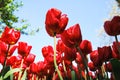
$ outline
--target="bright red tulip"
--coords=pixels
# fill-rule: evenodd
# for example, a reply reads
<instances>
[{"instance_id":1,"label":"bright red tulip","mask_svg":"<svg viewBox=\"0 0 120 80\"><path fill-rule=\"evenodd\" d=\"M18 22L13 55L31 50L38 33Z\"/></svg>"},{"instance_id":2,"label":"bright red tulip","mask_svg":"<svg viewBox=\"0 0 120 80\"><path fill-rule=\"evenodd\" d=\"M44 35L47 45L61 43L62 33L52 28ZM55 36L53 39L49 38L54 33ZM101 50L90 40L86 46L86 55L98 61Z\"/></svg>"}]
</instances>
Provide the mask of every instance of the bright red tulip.
<instances>
[{"instance_id":1,"label":"bright red tulip","mask_svg":"<svg viewBox=\"0 0 120 80\"><path fill-rule=\"evenodd\" d=\"M11 46L8 53L8 56L11 56L14 52L16 50L17 46L13 45L15 46Z\"/></svg>"},{"instance_id":2,"label":"bright red tulip","mask_svg":"<svg viewBox=\"0 0 120 80\"><path fill-rule=\"evenodd\" d=\"M34 62L36 55L32 54L29 54L25 59L25 64L29 65L28 66L32 63Z\"/></svg>"},{"instance_id":3,"label":"bright red tulip","mask_svg":"<svg viewBox=\"0 0 120 80\"><path fill-rule=\"evenodd\" d=\"M13 64L14 66L17 60L17 57L16 56L12 56L8 58L7 61L7 65L13 66Z\"/></svg>"},{"instance_id":4,"label":"bright red tulip","mask_svg":"<svg viewBox=\"0 0 120 80\"><path fill-rule=\"evenodd\" d=\"M76 24L72 26L66 30L61 34L61 38L64 44L68 47L72 48L77 46L81 43L82 39L81 31L80 28L79 24Z\"/></svg>"},{"instance_id":5,"label":"bright red tulip","mask_svg":"<svg viewBox=\"0 0 120 80\"><path fill-rule=\"evenodd\" d=\"M50 54L54 55L52 54L54 54L53 47L49 45L50 46L44 46L42 49L42 54L44 58L46 57Z\"/></svg>"},{"instance_id":6,"label":"bright red tulip","mask_svg":"<svg viewBox=\"0 0 120 80\"><path fill-rule=\"evenodd\" d=\"M63 32L68 22L68 18L66 14L61 14L63 13L59 10L55 8L50 8L52 9L49 9L46 15L45 25L47 33L51 36L53 37L54 36L57 34L59 34Z\"/></svg>"},{"instance_id":7,"label":"bright red tulip","mask_svg":"<svg viewBox=\"0 0 120 80\"><path fill-rule=\"evenodd\" d=\"M77 54L75 62L76 60L76 63L81 64L83 64L83 61L81 56L78 52Z\"/></svg>"},{"instance_id":8,"label":"bright red tulip","mask_svg":"<svg viewBox=\"0 0 120 80\"><path fill-rule=\"evenodd\" d=\"M110 21L105 21L104 26L105 31L108 35L113 36L119 35L120 33L120 16L114 16L112 20Z\"/></svg>"},{"instance_id":9,"label":"bright red tulip","mask_svg":"<svg viewBox=\"0 0 120 80\"><path fill-rule=\"evenodd\" d=\"M8 28L10 27L6 26L4 31L1 36L0 40L1 40L8 44L12 45L16 43L17 43L18 39L19 41L20 36L20 32L18 31L16 31L12 28Z\"/></svg>"},{"instance_id":10,"label":"bright red tulip","mask_svg":"<svg viewBox=\"0 0 120 80\"><path fill-rule=\"evenodd\" d=\"M30 66L30 72L34 74L37 74L38 70L38 65L36 63L32 63Z\"/></svg>"},{"instance_id":11,"label":"bright red tulip","mask_svg":"<svg viewBox=\"0 0 120 80\"><path fill-rule=\"evenodd\" d=\"M61 53L63 53L65 49L65 46L61 39L59 40L58 41L56 46L56 50Z\"/></svg>"},{"instance_id":12,"label":"bright red tulip","mask_svg":"<svg viewBox=\"0 0 120 80\"><path fill-rule=\"evenodd\" d=\"M91 42L87 40L83 40L80 44L80 46L79 46L83 53L86 54L93 52L92 51L92 46Z\"/></svg>"},{"instance_id":13,"label":"bright red tulip","mask_svg":"<svg viewBox=\"0 0 120 80\"><path fill-rule=\"evenodd\" d=\"M18 54L19 54L23 57L25 57L29 54L32 47L33 46L27 46L29 45L25 42L19 42L18 45Z\"/></svg>"},{"instance_id":14,"label":"bright red tulip","mask_svg":"<svg viewBox=\"0 0 120 80\"><path fill-rule=\"evenodd\" d=\"M42 52L43 56L47 62L52 64L54 61L54 57L53 59L54 55L54 51L52 46L46 46L42 48ZM57 53L56 58L58 64L61 60L61 54L58 54L58 52L55 53Z\"/></svg>"},{"instance_id":15,"label":"bright red tulip","mask_svg":"<svg viewBox=\"0 0 120 80\"><path fill-rule=\"evenodd\" d=\"M0 55L6 56L5 55L7 54L8 46L5 42L0 41Z\"/></svg>"}]
</instances>

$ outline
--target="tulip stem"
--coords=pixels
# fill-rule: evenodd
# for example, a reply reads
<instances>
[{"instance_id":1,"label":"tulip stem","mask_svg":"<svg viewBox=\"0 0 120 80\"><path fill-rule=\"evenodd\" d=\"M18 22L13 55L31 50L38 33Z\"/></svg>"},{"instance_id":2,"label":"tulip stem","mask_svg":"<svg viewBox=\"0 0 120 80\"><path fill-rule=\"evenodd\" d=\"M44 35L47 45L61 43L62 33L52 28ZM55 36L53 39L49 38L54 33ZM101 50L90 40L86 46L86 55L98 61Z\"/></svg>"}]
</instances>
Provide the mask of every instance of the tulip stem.
<instances>
[{"instance_id":1,"label":"tulip stem","mask_svg":"<svg viewBox=\"0 0 120 80\"><path fill-rule=\"evenodd\" d=\"M120 57L120 47L119 42L116 34L115 39L117 43L117 47L119 54Z\"/></svg>"},{"instance_id":2,"label":"tulip stem","mask_svg":"<svg viewBox=\"0 0 120 80\"><path fill-rule=\"evenodd\" d=\"M22 71L20 71L18 75L18 80L21 80ZM22 64L23 66L24 59L22 59L20 67L21 70L22 68Z\"/></svg>"},{"instance_id":3,"label":"tulip stem","mask_svg":"<svg viewBox=\"0 0 120 80\"><path fill-rule=\"evenodd\" d=\"M56 60L56 34L54 37L54 65L57 72L60 79L60 80L64 80L63 79L58 68Z\"/></svg>"},{"instance_id":4,"label":"tulip stem","mask_svg":"<svg viewBox=\"0 0 120 80\"><path fill-rule=\"evenodd\" d=\"M87 67L87 63L82 52L79 47L76 47L79 52L80 56L81 55L83 62L84 65L87 73L87 80L90 80L89 72Z\"/></svg>"}]
</instances>

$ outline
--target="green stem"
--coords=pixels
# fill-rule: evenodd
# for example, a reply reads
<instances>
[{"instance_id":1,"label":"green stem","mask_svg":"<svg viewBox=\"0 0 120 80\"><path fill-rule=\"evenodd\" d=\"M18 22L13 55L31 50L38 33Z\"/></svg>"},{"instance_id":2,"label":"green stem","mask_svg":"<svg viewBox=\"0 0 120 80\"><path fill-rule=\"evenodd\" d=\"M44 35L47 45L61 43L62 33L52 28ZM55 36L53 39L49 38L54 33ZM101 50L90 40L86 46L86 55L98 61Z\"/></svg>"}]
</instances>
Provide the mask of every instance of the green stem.
<instances>
[{"instance_id":1,"label":"green stem","mask_svg":"<svg viewBox=\"0 0 120 80\"><path fill-rule=\"evenodd\" d=\"M117 43L117 47L119 54L120 57L120 47L119 42L116 34L115 39Z\"/></svg>"},{"instance_id":2,"label":"green stem","mask_svg":"<svg viewBox=\"0 0 120 80\"><path fill-rule=\"evenodd\" d=\"M20 71L18 76L18 80L21 80L22 71ZM23 66L24 59L22 59L20 67L21 70L22 68L22 64Z\"/></svg>"},{"instance_id":3,"label":"green stem","mask_svg":"<svg viewBox=\"0 0 120 80\"><path fill-rule=\"evenodd\" d=\"M82 52L79 47L76 47L79 52L80 56L81 55L83 62L84 65L87 73L87 80L90 80L89 71L88 72L87 61L86 62L85 58Z\"/></svg>"},{"instance_id":4,"label":"green stem","mask_svg":"<svg viewBox=\"0 0 120 80\"><path fill-rule=\"evenodd\" d=\"M83 80L82 75L82 71L78 63L77 62L78 71L80 75L80 80Z\"/></svg>"},{"instance_id":5,"label":"green stem","mask_svg":"<svg viewBox=\"0 0 120 80\"><path fill-rule=\"evenodd\" d=\"M56 36L54 36L54 65L57 72L60 79L60 80L64 80L63 79L58 68L56 60Z\"/></svg>"}]
</instances>

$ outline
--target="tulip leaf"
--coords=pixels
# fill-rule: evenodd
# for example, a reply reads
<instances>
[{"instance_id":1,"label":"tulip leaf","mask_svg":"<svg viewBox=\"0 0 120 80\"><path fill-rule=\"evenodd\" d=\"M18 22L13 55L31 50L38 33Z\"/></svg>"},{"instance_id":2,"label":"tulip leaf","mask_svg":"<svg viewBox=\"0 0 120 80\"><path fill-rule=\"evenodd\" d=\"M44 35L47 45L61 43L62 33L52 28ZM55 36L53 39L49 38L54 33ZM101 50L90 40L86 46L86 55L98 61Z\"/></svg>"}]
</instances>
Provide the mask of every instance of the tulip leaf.
<instances>
[{"instance_id":1,"label":"tulip leaf","mask_svg":"<svg viewBox=\"0 0 120 80\"><path fill-rule=\"evenodd\" d=\"M21 79L22 80L26 80L27 72L26 70L25 70Z\"/></svg>"},{"instance_id":2,"label":"tulip leaf","mask_svg":"<svg viewBox=\"0 0 120 80\"><path fill-rule=\"evenodd\" d=\"M110 61L112 65L113 72L115 77L115 80L120 80L120 61L117 59L111 59Z\"/></svg>"},{"instance_id":3,"label":"tulip leaf","mask_svg":"<svg viewBox=\"0 0 120 80\"><path fill-rule=\"evenodd\" d=\"M14 73L17 72L21 71L21 69L19 68L14 68L16 69L12 69L7 72L3 78L5 79Z\"/></svg>"}]
</instances>

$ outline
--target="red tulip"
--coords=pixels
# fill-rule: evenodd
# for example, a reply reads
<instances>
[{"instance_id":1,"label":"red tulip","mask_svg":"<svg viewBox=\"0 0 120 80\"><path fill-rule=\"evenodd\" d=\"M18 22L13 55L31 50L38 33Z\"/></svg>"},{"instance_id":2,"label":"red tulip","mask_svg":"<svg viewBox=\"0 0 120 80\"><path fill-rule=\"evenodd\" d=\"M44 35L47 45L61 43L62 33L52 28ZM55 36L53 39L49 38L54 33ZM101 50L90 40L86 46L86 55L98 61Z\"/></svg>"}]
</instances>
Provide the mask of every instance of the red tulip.
<instances>
[{"instance_id":1,"label":"red tulip","mask_svg":"<svg viewBox=\"0 0 120 80\"><path fill-rule=\"evenodd\" d=\"M106 63L108 64L104 64L105 70L109 72L112 72L112 66L110 62Z\"/></svg>"},{"instance_id":2,"label":"red tulip","mask_svg":"<svg viewBox=\"0 0 120 80\"><path fill-rule=\"evenodd\" d=\"M52 9L49 9L46 15L45 25L47 33L51 36L53 37L54 36L57 34L59 34L63 32L68 22L68 18L66 14L61 14L63 13L59 10L55 8L50 8Z\"/></svg>"},{"instance_id":3,"label":"red tulip","mask_svg":"<svg viewBox=\"0 0 120 80\"><path fill-rule=\"evenodd\" d=\"M70 47L65 47L64 54L64 58L68 60L72 61L76 59L77 53L75 47L74 49L68 48Z\"/></svg>"},{"instance_id":4,"label":"red tulip","mask_svg":"<svg viewBox=\"0 0 120 80\"><path fill-rule=\"evenodd\" d=\"M50 46L46 46L42 48L42 54L45 59L49 54L52 54L53 56L54 52L52 46L48 45Z\"/></svg>"},{"instance_id":5,"label":"red tulip","mask_svg":"<svg viewBox=\"0 0 120 80\"><path fill-rule=\"evenodd\" d=\"M95 67L93 62L89 62L88 65L89 69L92 71L96 71L96 67Z\"/></svg>"},{"instance_id":6,"label":"red tulip","mask_svg":"<svg viewBox=\"0 0 120 80\"><path fill-rule=\"evenodd\" d=\"M70 27L70 28L66 30L61 34L61 38L64 44L68 47L72 48L78 46L82 40L82 37L80 28L79 24L76 24Z\"/></svg>"},{"instance_id":7,"label":"red tulip","mask_svg":"<svg viewBox=\"0 0 120 80\"><path fill-rule=\"evenodd\" d=\"M105 31L108 35L113 36L119 35L120 33L120 16L114 16L112 20L110 21L105 21L104 26Z\"/></svg>"},{"instance_id":8,"label":"red tulip","mask_svg":"<svg viewBox=\"0 0 120 80\"><path fill-rule=\"evenodd\" d=\"M43 56L48 63L53 63L54 62L54 58L52 57L54 57L54 53L53 48L52 46L46 46L42 48L42 52ZM58 54L58 52L55 53L57 53L56 58L58 64L61 60L61 54Z\"/></svg>"},{"instance_id":9,"label":"red tulip","mask_svg":"<svg viewBox=\"0 0 120 80\"><path fill-rule=\"evenodd\" d=\"M81 64L83 64L83 61L81 56L78 52L77 54L75 62L76 60L76 63Z\"/></svg>"},{"instance_id":10,"label":"red tulip","mask_svg":"<svg viewBox=\"0 0 120 80\"><path fill-rule=\"evenodd\" d=\"M98 67L102 65L103 61L99 59L99 55L97 50L93 51L90 53L90 58L91 60L95 66L96 67Z\"/></svg>"},{"instance_id":11,"label":"red tulip","mask_svg":"<svg viewBox=\"0 0 120 80\"><path fill-rule=\"evenodd\" d=\"M6 56L5 55L7 54L8 46L5 42L0 41L0 55Z\"/></svg>"},{"instance_id":12,"label":"red tulip","mask_svg":"<svg viewBox=\"0 0 120 80\"><path fill-rule=\"evenodd\" d=\"M15 31L15 30L6 26L4 32L2 34L0 39L6 43L12 45L16 43L17 43L18 39L19 41L20 36L20 32L19 31Z\"/></svg>"},{"instance_id":13,"label":"red tulip","mask_svg":"<svg viewBox=\"0 0 120 80\"><path fill-rule=\"evenodd\" d=\"M13 45L15 46L11 46L8 53L8 56L11 56L14 52L16 50L17 46Z\"/></svg>"},{"instance_id":14,"label":"red tulip","mask_svg":"<svg viewBox=\"0 0 120 80\"><path fill-rule=\"evenodd\" d=\"M36 56L33 54L29 54L25 59L25 64L29 65L28 66L32 63L34 62Z\"/></svg>"},{"instance_id":15,"label":"red tulip","mask_svg":"<svg viewBox=\"0 0 120 80\"><path fill-rule=\"evenodd\" d=\"M79 46L83 53L87 54L92 52L92 46L91 42L87 40L83 40L80 44L80 46Z\"/></svg>"},{"instance_id":16,"label":"red tulip","mask_svg":"<svg viewBox=\"0 0 120 80\"><path fill-rule=\"evenodd\" d=\"M58 41L56 46L56 50L61 53L63 53L65 49L65 46L61 39L59 40Z\"/></svg>"},{"instance_id":17,"label":"red tulip","mask_svg":"<svg viewBox=\"0 0 120 80\"><path fill-rule=\"evenodd\" d=\"M36 74L37 74L38 70L38 65L36 63L32 63L30 66L30 72Z\"/></svg>"},{"instance_id":18,"label":"red tulip","mask_svg":"<svg viewBox=\"0 0 120 80\"><path fill-rule=\"evenodd\" d=\"M113 50L116 54L119 54L119 50L118 52L120 43L119 41L118 43L114 41L112 46Z\"/></svg>"},{"instance_id":19,"label":"red tulip","mask_svg":"<svg viewBox=\"0 0 120 80\"><path fill-rule=\"evenodd\" d=\"M23 57L25 57L29 54L32 47L33 46L27 46L29 45L25 42L19 42L18 45L18 54L19 54Z\"/></svg>"},{"instance_id":20,"label":"red tulip","mask_svg":"<svg viewBox=\"0 0 120 80\"><path fill-rule=\"evenodd\" d=\"M7 61L7 65L13 66L13 64L14 66L17 60L17 57L16 56L12 56L8 58Z\"/></svg>"},{"instance_id":21,"label":"red tulip","mask_svg":"<svg viewBox=\"0 0 120 80\"><path fill-rule=\"evenodd\" d=\"M99 59L104 62L104 61L108 61L111 57L112 59L112 51L110 46L105 46L101 48L99 46L98 49Z\"/></svg>"}]
</instances>

